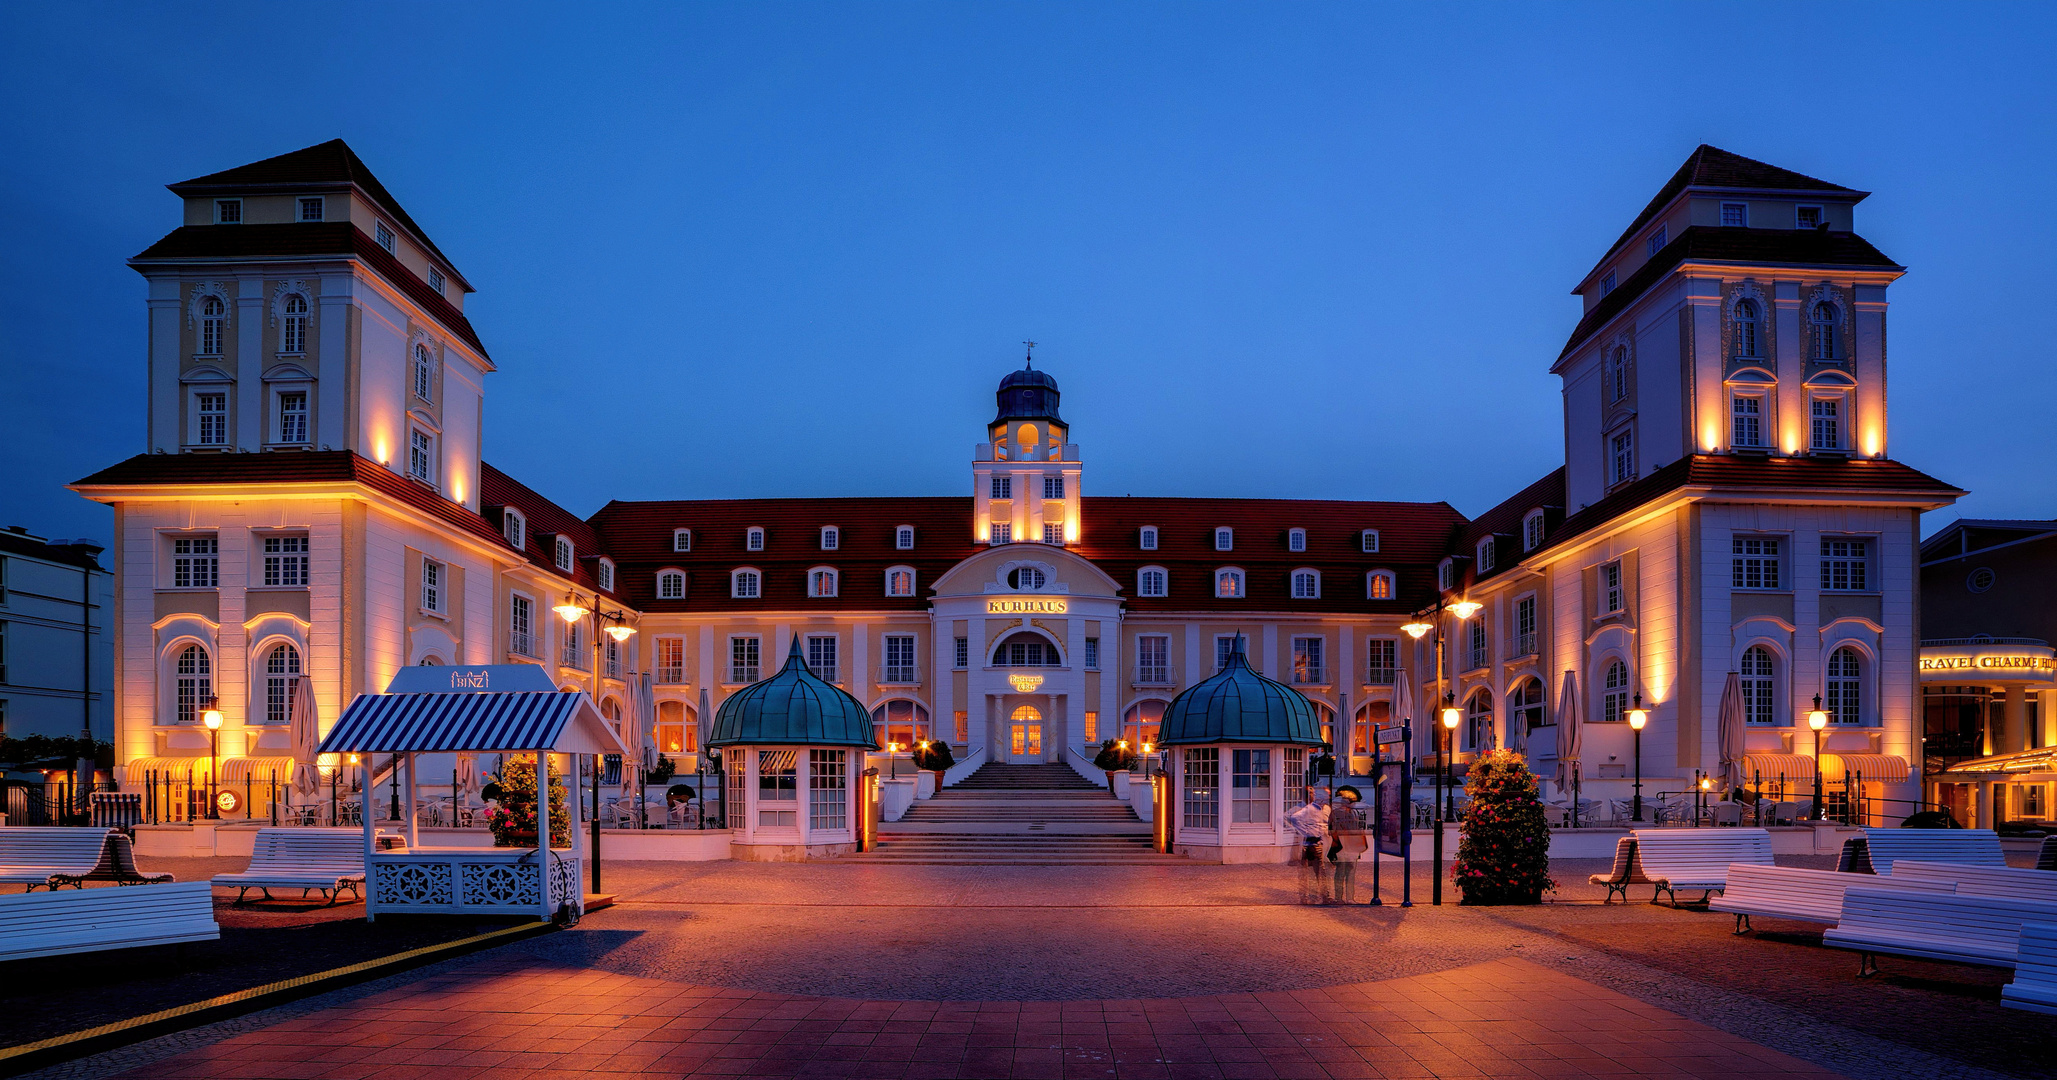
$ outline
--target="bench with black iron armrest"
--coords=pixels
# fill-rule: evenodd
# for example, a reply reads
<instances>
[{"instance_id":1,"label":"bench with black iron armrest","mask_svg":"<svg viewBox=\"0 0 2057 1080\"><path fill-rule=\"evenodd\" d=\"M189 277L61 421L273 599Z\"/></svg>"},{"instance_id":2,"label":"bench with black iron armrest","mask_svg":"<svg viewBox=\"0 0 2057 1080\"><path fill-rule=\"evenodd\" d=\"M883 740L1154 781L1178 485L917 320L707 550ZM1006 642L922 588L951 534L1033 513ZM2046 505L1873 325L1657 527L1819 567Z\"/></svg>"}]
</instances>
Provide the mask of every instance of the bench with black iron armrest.
<instances>
[{"instance_id":1,"label":"bench with black iron armrest","mask_svg":"<svg viewBox=\"0 0 2057 1080\"><path fill-rule=\"evenodd\" d=\"M2008 1007L2057 1015L2057 923L2031 923L2023 923L2018 949L2014 980L2002 988L2002 1005Z\"/></svg>"},{"instance_id":2,"label":"bench with black iron armrest","mask_svg":"<svg viewBox=\"0 0 2057 1080\"><path fill-rule=\"evenodd\" d=\"M271 900L270 888L301 888L303 900L312 892L321 891L331 906L338 901L343 890L348 889L360 900L365 876L364 833L358 829L283 827L260 829L254 839L252 860L246 872L218 875L212 879L212 885L239 888L238 905L244 902L250 888L261 889L264 899Z\"/></svg>"},{"instance_id":3,"label":"bench with black iron armrest","mask_svg":"<svg viewBox=\"0 0 2057 1080\"><path fill-rule=\"evenodd\" d=\"M67 885L76 888L83 888L84 881L110 881L123 886L169 883L176 880L172 873L145 873L139 870L134 860L132 839L124 832L114 831L108 835L98 864L86 874L53 874L50 879L51 889Z\"/></svg>"},{"instance_id":4,"label":"bench with black iron armrest","mask_svg":"<svg viewBox=\"0 0 2057 1080\"><path fill-rule=\"evenodd\" d=\"M0 896L0 961L217 939L220 931L214 916L212 889L206 882L195 882L140 889L99 889Z\"/></svg>"},{"instance_id":5,"label":"bench with black iron armrest","mask_svg":"<svg viewBox=\"0 0 2057 1080\"><path fill-rule=\"evenodd\" d=\"M1900 859L1996 866L2006 866L1998 834L1992 830L1968 829L1931 829L1865 828L1863 836L1845 841L1838 868L1863 873L1890 874L1894 863Z\"/></svg>"},{"instance_id":6,"label":"bench with black iron armrest","mask_svg":"<svg viewBox=\"0 0 2057 1080\"><path fill-rule=\"evenodd\" d=\"M170 875L144 875L136 871L127 837L115 829L76 827L10 827L0 828L0 884L24 884L30 892L39 887L53 889L63 884L81 888L84 880L112 880L131 885L172 880ZM112 850L116 841L120 842L120 851Z\"/></svg>"},{"instance_id":7,"label":"bench with black iron armrest","mask_svg":"<svg viewBox=\"0 0 2057 1080\"><path fill-rule=\"evenodd\" d=\"M1659 894L1670 894L1672 905L1678 906L1677 889L1702 891L1701 904L1725 888L1730 866L1735 864L1774 865L1769 833L1762 828L1723 828L1719 829L1635 829L1636 857L1641 873L1654 884L1653 904Z\"/></svg>"},{"instance_id":8,"label":"bench with black iron armrest","mask_svg":"<svg viewBox=\"0 0 2057 1080\"><path fill-rule=\"evenodd\" d=\"M1628 886L1640 884L1658 885L1643 875L1636 859L1636 841L1632 836L1618 839L1612 867L1606 875L1595 874L1589 876L1589 883L1606 887L1607 893L1602 903L1610 902L1618 894L1624 902L1628 901ZM1653 891L1653 903L1656 895Z\"/></svg>"},{"instance_id":9,"label":"bench with black iron armrest","mask_svg":"<svg viewBox=\"0 0 2057 1080\"><path fill-rule=\"evenodd\" d=\"M2004 897L1856 886L1846 890L1842 915L1838 925L1824 932L1823 944L1860 952L1860 977L1876 974L1878 955L1891 955L2012 969L2016 964L2024 923L2057 921L2057 904Z\"/></svg>"},{"instance_id":10,"label":"bench with black iron armrest","mask_svg":"<svg viewBox=\"0 0 2057 1080\"><path fill-rule=\"evenodd\" d=\"M1891 888L1942 893L1954 892L1955 883L1890 877L1825 870L1746 864L1730 865L1724 894L1710 901L1708 910L1734 914L1736 922L1734 933L1740 935L1751 930L1750 918L1754 915L1828 924L1840 922L1845 891L1850 887Z\"/></svg>"}]
</instances>

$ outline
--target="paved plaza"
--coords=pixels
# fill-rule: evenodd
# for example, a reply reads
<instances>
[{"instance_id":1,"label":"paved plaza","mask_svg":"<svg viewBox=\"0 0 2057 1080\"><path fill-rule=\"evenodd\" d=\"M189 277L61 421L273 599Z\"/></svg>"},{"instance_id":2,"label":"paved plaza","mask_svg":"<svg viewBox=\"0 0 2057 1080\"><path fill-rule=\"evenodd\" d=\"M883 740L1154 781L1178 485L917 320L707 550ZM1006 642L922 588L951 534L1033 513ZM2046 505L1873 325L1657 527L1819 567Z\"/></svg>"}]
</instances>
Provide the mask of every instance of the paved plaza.
<instances>
[{"instance_id":1,"label":"paved plaza","mask_svg":"<svg viewBox=\"0 0 2057 1080\"><path fill-rule=\"evenodd\" d=\"M1817 927L1759 919L1760 933L1735 939L1727 916L1638 903L1601 906L1582 880L1598 864L1559 861L1560 902L1532 908L1431 908L1419 873L1415 908L1301 907L1285 867L982 867L819 864L611 864L605 884L621 901L570 929L43 1070L41 1077L413 1078L635 1076L872 1077L1782 1077L1971 1077L2056 1075L2057 1021L1998 1007L2001 972L1887 959L1884 977L1858 981L1854 954L1820 947Z\"/></svg>"}]
</instances>

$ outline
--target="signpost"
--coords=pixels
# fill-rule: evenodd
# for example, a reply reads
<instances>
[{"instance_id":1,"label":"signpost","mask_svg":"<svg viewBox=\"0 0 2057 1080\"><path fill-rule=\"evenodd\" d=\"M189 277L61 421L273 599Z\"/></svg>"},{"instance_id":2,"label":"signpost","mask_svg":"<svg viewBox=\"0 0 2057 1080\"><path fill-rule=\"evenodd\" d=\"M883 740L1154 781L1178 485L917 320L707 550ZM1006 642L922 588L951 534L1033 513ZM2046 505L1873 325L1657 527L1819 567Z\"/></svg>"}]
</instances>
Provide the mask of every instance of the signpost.
<instances>
[{"instance_id":1,"label":"signpost","mask_svg":"<svg viewBox=\"0 0 2057 1080\"><path fill-rule=\"evenodd\" d=\"M1411 791L1410 761L1406 748L1412 744L1411 725L1375 726L1373 730L1374 753L1373 768L1374 807L1373 872L1373 906L1380 906L1380 855L1389 853L1403 858L1403 897L1400 907L1411 907L1411 828L1409 795ZM1398 745L1399 751L1389 751L1386 747Z\"/></svg>"}]
</instances>

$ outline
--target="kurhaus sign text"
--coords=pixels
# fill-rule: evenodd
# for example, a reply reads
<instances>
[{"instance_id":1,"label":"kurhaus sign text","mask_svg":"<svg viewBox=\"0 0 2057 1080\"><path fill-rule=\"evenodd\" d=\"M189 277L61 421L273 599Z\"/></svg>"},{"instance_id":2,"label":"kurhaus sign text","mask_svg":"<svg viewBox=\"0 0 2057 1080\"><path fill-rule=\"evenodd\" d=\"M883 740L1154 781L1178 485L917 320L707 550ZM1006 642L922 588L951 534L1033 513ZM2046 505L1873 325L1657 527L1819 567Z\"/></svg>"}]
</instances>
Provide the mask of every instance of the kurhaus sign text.
<instances>
[{"instance_id":1,"label":"kurhaus sign text","mask_svg":"<svg viewBox=\"0 0 2057 1080\"><path fill-rule=\"evenodd\" d=\"M1061 614L1067 614L1067 601L1063 599L989 599L987 603L988 614L1005 615Z\"/></svg>"}]
</instances>

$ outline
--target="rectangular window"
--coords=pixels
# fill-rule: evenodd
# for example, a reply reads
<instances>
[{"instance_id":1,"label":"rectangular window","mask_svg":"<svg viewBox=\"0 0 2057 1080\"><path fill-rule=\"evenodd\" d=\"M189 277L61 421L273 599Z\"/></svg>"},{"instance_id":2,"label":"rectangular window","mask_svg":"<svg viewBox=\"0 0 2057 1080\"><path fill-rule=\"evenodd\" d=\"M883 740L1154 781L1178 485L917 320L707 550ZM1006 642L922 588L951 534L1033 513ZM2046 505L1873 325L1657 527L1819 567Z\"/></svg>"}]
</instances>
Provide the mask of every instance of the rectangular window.
<instances>
[{"instance_id":1,"label":"rectangular window","mask_svg":"<svg viewBox=\"0 0 2057 1080\"><path fill-rule=\"evenodd\" d=\"M1292 639L1293 658L1292 681L1299 684L1323 684L1327 682L1324 661L1325 639L1320 637L1296 637Z\"/></svg>"},{"instance_id":2,"label":"rectangular window","mask_svg":"<svg viewBox=\"0 0 2057 1080\"><path fill-rule=\"evenodd\" d=\"M1158 546L1158 530L1154 527L1145 526L1139 531L1139 547L1143 550L1156 550Z\"/></svg>"},{"instance_id":3,"label":"rectangular window","mask_svg":"<svg viewBox=\"0 0 2057 1080\"><path fill-rule=\"evenodd\" d=\"M1053 500L1065 498L1065 478L1059 474L1058 476L1044 476L1043 481L1043 498Z\"/></svg>"},{"instance_id":4,"label":"rectangular window","mask_svg":"<svg viewBox=\"0 0 2057 1080\"><path fill-rule=\"evenodd\" d=\"M384 222L375 222L374 237L379 246L391 253L395 252L396 238L391 229Z\"/></svg>"},{"instance_id":5,"label":"rectangular window","mask_svg":"<svg viewBox=\"0 0 2057 1080\"><path fill-rule=\"evenodd\" d=\"M731 638L731 668L729 681L734 684L753 683L759 681L759 660L760 638L753 636Z\"/></svg>"},{"instance_id":6,"label":"rectangular window","mask_svg":"<svg viewBox=\"0 0 2057 1080\"><path fill-rule=\"evenodd\" d=\"M1482 612L1469 621L1469 661L1468 668L1473 669L1485 668L1490 662L1489 636L1487 618Z\"/></svg>"},{"instance_id":7,"label":"rectangular window","mask_svg":"<svg viewBox=\"0 0 2057 1080\"><path fill-rule=\"evenodd\" d=\"M555 538L554 545L555 564L558 569L568 573L573 571L575 560L573 544L566 538L560 536Z\"/></svg>"},{"instance_id":8,"label":"rectangular window","mask_svg":"<svg viewBox=\"0 0 2057 1080\"><path fill-rule=\"evenodd\" d=\"M960 710L953 713L955 737L954 741L960 745L968 743L969 728L968 723L968 712Z\"/></svg>"},{"instance_id":9,"label":"rectangular window","mask_svg":"<svg viewBox=\"0 0 2057 1080\"><path fill-rule=\"evenodd\" d=\"M992 476L990 486L990 498L997 500L1011 499L1011 476Z\"/></svg>"},{"instance_id":10,"label":"rectangular window","mask_svg":"<svg viewBox=\"0 0 2057 1080\"><path fill-rule=\"evenodd\" d=\"M1226 664L1229 657L1234 650L1236 642L1235 637L1226 635L1215 638L1216 648L1215 671L1220 671Z\"/></svg>"},{"instance_id":11,"label":"rectangular window","mask_svg":"<svg viewBox=\"0 0 2057 1080\"><path fill-rule=\"evenodd\" d=\"M765 546L765 531L761 528L751 528L746 531L746 549L752 551L762 551Z\"/></svg>"},{"instance_id":12,"label":"rectangular window","mask_svg":"<svg viewBox=\"0 0 2057 1080\"><path fill-rule=\"evenodd\" d=\"M1167 595L1167 576L1165 570L1150 568L1139 571L1138 586L1138 595L1145 597L1163 597Z\"/></svg>"},{"instance_id":13,"label":"rectangular window","mask_svg":"<svg viewBox=\"0 0 2057 1080\"><path fill-rule=\"evenodd\" d=\"M1185 749L1182 772L1182 796L1185 827L1196 829L1219 829L1219 749L1210 747Z\"/></svg>"},{"instance_id":14,"label":"rectangular window","mask_svg":"<svg viewBox=\"0 0 2057 1080\"><path fill-rule=\"evenodd\" d=\"M1169 637L1160 635L1144 635L1137 638L1137 659L1136 682L1144 684L1167 684L1171 682L1169 661Z\"/></svg>"},{"instance_id":15,"label":"rectangular window","mask_svg":"<svg viewBox=\"0 0 2057 1080\"><path fill-rule=\"evenodd\" d=\"M424 611L440 613L443 611L443 566L434 560L424 559L422 564L420 604Z\"/></svg>"},{"instance_id":16,"label":"rectangular window","mask_svg":"<svg viewBox=\"0 0 2057 1080\"><path fill-rule=\"evenodd\" d=\"M1063 526L1059 524L1046 522L1043 527L1043 543L1054 545L1062 545L1064 541Z\"/></svg>"},{"instance_id":17,"label":"rectangular window","mask_svg":"<svg viewBox=\"0 0 2057 1080\"><path fill-rule=\"evenodd\" d=\"M792 828L797 826L797 749L759 750L757 796L759 827Z\"/></svg>"},{"instance_id":18,"label":"rectangular window","mask_svg":"<svg viewBox=\"0 0 2057 1080\"><path fill-rule=\"evenodd\" d=\"M598 587L605 591L614 591L615 586L614 577L614 567L611 561L603 559L596 564L596 578Z\"/></svg>"},{"instance_id":19,"label":"rectangular window","mask_svg":"<svg viewBox=\"0 0 2057 1080\"><path fill-rule=\"evenodd\" d=\"M1100 638L1087 636L1084 640L1084 666L1086 670L1098 670L1100 666L1099 653Z\"/></svg>"},{"instance_id":20,"label":"rectangular window","mask_svg":"<svg viewBox=\"0 0 2057 1080\"><path fill-rule=\"evenodd\" d=\"M1603 297L1611 293L1616 287L1616 279L1614 271L1610 270L1602 277L1600 284L1600 290Z\"/></svg>"},{"instance_id":21,"label":"rectangular window","mask_svg":"<svg viewBox=\"0 0 2057 1080\"><path fill-rule=\"evenodd\" d=\"M1439 564L1437 574L1438 588L1443 591L1449 591L1454 585L1454 565L1451 560L1445 559Z\"/></svg>"},{"instance_id":22,"label":"rectangular window","mask_svg":"<svg viewBox=\"0 0 2057 1080\"><path fill-rule=\"evenodd\" d=\"M241 199L221 199L216 201L216 223L225 224L237 224L243 222L243 203Z\"/></svg>"},{"instance_id":23,"label":"rectangular window","mask_svg":"<svg viewBox=\"0 0 2057 1080\"><path fill-rule=\"evenodd\" d=\"M1736 202L1725 202L1720 205L1720 224L1725 227L1748 227L1748 204Z\"/></svg>"},{"instance_id":24,"label":"rectangular window","mask_svg":"<svg viewBox=\"0 0 2057 1080\"><path fill-rule=\"evenodd\" d=\"M409 472L417 480L433 483L433 442L431 436L417 429L412 431L410 441Z\"/></svg>"},{"instance_id":25,"label":"rectangular window","mask_svg":"<svg viewBox=\"0 0 2057 1080\"><path fill-rule=\"evenodd\" d=\"M582 643L579 624L569 624L565 630L565 635L561 645L561 665L580 670L588 670Z\"/></svg>"},{"instance_id":26,"label":"rectangular window","mask_svg":"<svg viewBox=\"0 0 2057 1080\"><path fill-rule=\"evenodd\" d=\"M509 652L524 656L534 657L538 655L532 635L532 602L526 597L515 595L511 597Z\"/></svg>"},{"instance_id":27,"label":"rectangular window","mask_svg":"<svg viewBox=\"0 0 2057 1080\"><path fill-rule=\"evenodd\" d=\"M428 285L440 295L445 294L445 280L440 271L431 267L428 271Z\"/></svg>"},{"instance_id":28,"label":"rectangular window","mask_svg":"<svg viewBox=\"0 0 2057 1080\"><path fill-rule=\"evenodd\" d=\"M1817 450L1834 450L1841 449L1839 408L1840 400L1833 398L1814 399L1811 406L1811 448Z\"/></svg>"},{"instance_id":29,"label":"rectangular window","mask_svg":"<svg viewBox=\"0 0 2057 1080\"><path fill-rule=\"evenodd\" d=\"M1836 539L1822 538L1820 545L1820 588L1825 591L1868 591L1868 541L1860 539Z\"/></svg>"},{"instance_id":30,"label":"rectangular window","mask_svg":"<svg viewBox=\"0 0 2057 1080\"><path fill-rule=\"evenodd\" d=\"M263 542L263 581L266 588L297 588L308 586L309 554L308 537L266 537Z\"/></svg>"},{"instance_id":31,"label":"rectangular window","mask_svg":"<svg viewBox=\"0 0 2057 1080\"><path fill-rule=\"evenodd\" d=\"M217 539L212 536L173 539L173 588L201 588L210 589L218 587L218 552Z\"/></svg>"},{"instance_id":32,"label":"rectangular window","mask_svg":"<svg viewBox=\"0 0 2057 1080\"><path fill-rule=\"evenodd\" d=\"M1618 484L1633 479L1636 474L1633 437L1633 429L1626 429L1611 438L1610 451L1612 482Z\"/></svg>"},{"instance_id":33,"label":"rectangular window","mask_svg":"<svg viewBox=\"0 0 2057 1080\"><path fill-rule=\"evenodd\" d=\"M839 549L840 537L839 529L835 527L824 527L820 534L820 542L821 550L832 551Z\"/></svg>"},{"instance_id":34,"label":"rectangular window","mask_svg":"<svg viewBox=\"0 0 2057 1080\"><path fill-rule=\"evenodd\" d=\"M916 659L916 637L909 635L888 635L883 638L885 664L881 681L894 684L911 684L917 682Z\"/></svg>"},{"instance_id":35,"label":"rectangular window","mask_svg":"<svg viewBox=\"0 0 2057 1080\"><path fill-rule=\"evenodd\" d=\"M1743 698L1745 724L1770 726L1776 722L1774 683L1768 672L1762 676L1750 677L1747 672L1745 677L1739 680Z\"/></svg>"},{"instance_id":36,"label":"rectangular window","mask_svg":"<svg viewBox=\"0 0 2057 1080\"><path fill-rule=\"evenodd\" d=\"M297 295L287 299L287 313L281 321L280 342L280 352L290 354L301 354L305 352L307 321L304 302Z\"/></svg>"},{"instance_id":37,"label":"rectangular window","mask_svg":"<svg viewBox=\"0 0 2057 1080\"><path fill-rule=\"evenodd\" d=\"M686 682L685 669L685 642L683 638L666 637L657 639L655 679L660 684L682 684Z\"/></svg>"},{"instance_id":38,"label":"rectangular window","mask_svg":"<svg viewBox=\"0 0 2057 1080\"><path fill-rule=\"evenodd\" d=\"M283 444L301 444L308 442L308 418L307 395L305 391L289 391L278 394L279 422L278 441Z\"/></svg>"},{"instance_id":39,"label":"rectangular window","mask_svg":"<svg viewBox=\"0 0 2057 1080\"><path fill-rule=\"evenodd\" d=\"M1739 447L1762 447L1762 427L1763 397L1756 395L1739 395L1732 397L1732 444Z\"/></svg>"},{"instance_id":40,"label":"rectangular window","mask_svg":"<svg viewBox=\"0 0 2057 1080\"><path fill-rule=\"evenodd\" d=\"M1667 226L1660 224L1647 240L1647 255L1653 257L1666 246L1668 241Z\"/></svg>"},{"instance_id":41,"label":"rectangular window","mask_svg":"<svg viewBox=\"0 0 2057 1080\"><path fill-rule=\"evenodd\" d=\"M620 649L620 643L609 637L602 642L604 658L604 673L606 677L619 679L621 674Z\"/></svg>"},{"instance_id":42,"label":"rectangular window","mask_svg":"<svg viewBox=\"0 0 2057 1080\"><path fill-rule=\"evenodd\" d=\"M1364 553L1378 553L1380 548L1380 539L1378 530L1367 529L1361 532L1361 546Z\"/></svg>"},{"instance_id":43,"label":"rectangular window","mask_svg":"<svg viewBox=\"0 0 2057 1080\"><path fill-rule=\"evenodd\" d=\"M1392 639L1372 639L1367 642L1367 663L1365 685L1392 685L1396 679L1397 657L1397 641Z\"/></svg>"},{"instance_id":44,"label":"rectangular window","mask_svg":"<svg viewBox=\"0 0 2057 1080\"><path fill-rule=\"evenodd\" d=\"M1095 711L1085 711L1082 727L1082 741L1087 744L1093 744L1099 742L1099 733L1098 724L1099 714ZM1132 747L1136 752L1141 753L1141 746Z\"/></svg>"},{"instance_id":45,"label":"rectangular window","mask_svg":"<svg viewBox=\"0 0 2057 1080\"><path fill-rule=\"evenodd\" d=\"M1296 528L1288 531L1288 546L1290 552L1304 552L1306 548L1306 535L1305 530Z\"/></svg>"},{"instance_id":46,"label":"rectangular window","mask_svg":"<svg viewBox=\"0 0 2057 1080\"><path fill-rule=\"evenodd\" d=\"M1732 537L1732 589L1778 590L1782 588L1780 541L1774 538Z\"/></svg>"},{"instance_id":47,"label":"rectangular window","mask_svg":"<svg viewBox=\"0 0 2057 1080\"><path fill-rule=\"evenodd\" d=\"M198 414L197 444L202 445L226 445L226 434L227 398L226 393L201 393L196 395Z\"/></svg>"},{"instance_id":48,"label":"rectangular window","mask_svg":"<svg viewBox=\"0 0 2057 1080\"><path fill-rule=\"evenodd\" d=\"M672 539L672 551L677 552L691 552L691 532L687 529L674 529Z\"/></svg>"},{"instance_id":49,"label":"rectangular window","mask_svg":"<svg viewBox=\"0 0 2057 1080\"><path fill-rule=\"evenodd\" d=\"M968 668L969 654L969 638L960 636L954 639L953 667L958 670L964 670Z\"/></svg>"},{"instance_id":50,"label":"rectangular window","mask_svg":"<svg viewBox=\"0 0 2057 1080\"><path fill-rule=\"evenodd\" d=\"M1814 229L1821 225L1823 218L1823 208L1819 206L1803 206L1796 207L1796 227L1800 229Z\"/></svg>"},{"instance_id":51,"label":"rectangular window","mask_svg":"<svg viewBox=\"0 0 2057 1080\"><path fill-rule=\"evenodd\" d=\"M1232 751L1232 824L1248 824L1267 823L1271 820L1270 811L1272 779L1270 765L1270 751L1263 749L1237 749Z\"/></svg>"},{"instance_id":52,"label":"rectangular window","mask_svg":"<svg viewBox=\"0 0 2057 1080\"><path fill-rule=\"evenodd\" d=\"M914 531L913 527L901 526L896 531L896 550L911 550L914 546Z\"/></svg>"},{"instance_id":53,"label":"rectangular window","mask_svg":"<svg viewBox=\"0 0 2057 1080\"><path fill-rule=\"evenodd\" d=\"M1622 568L1619 562L1602 565L1599 569L1601 612L1607 614L1623 612L1624 592L1622 585Z\"/></svg>"},{"instance_id":54,"label":"rectangular window","mask_svg":"<svg viewBox=\"0 0 2057 1080\"><path fill-rule=\"evenodd\" d=\"M325 202L323 197L299 197L298 202L298 220L302 222L320 222L325 220Z\"/></svg>"},{"instance_id":55,"label":"rectangular window","mask_svg":"<svg viewBox=\"0 0 2057 1080\"><path fill-rule=\"evenodd\" d=\"M833 636L809 636L806 641L806 652L809 669L818 679L827 682L840 682L838 675L838 639Z\"/></svg>"},{"instance_id":56,"label":"rectangular window","mask_svg":"<svg viewBox=\"0 0 2057 1080\"><path fill-rule=\"evenodd\" d=\"M1476 563L1479 573L1491 572L1495 567L1497 546L1495 540L1491 538L1480 540L1476 547Z\"/></svg>"},{"instance_id":57,"label":"rectangular window","mask_svg":"<svg viewBox=\"0 0 2057 1080\"><path fill-rule=\"evenodd\" d=\"M1002 545L1011 543L1011 522L994 522L991 527L991 543L995 545Z\"/></svg>"},{"instance_id":58,"label":"rectangular window","mask_svg":"<svg viewBox=\"0 0 2057 1080\"><path fill-rule=\"evenodd\" d=\"M1217 551L1229 551L1233 549L1233 539L1232 528L1217 528L1214 533L1214 546Z\"/></svg>"},{"instance_id":59,"label":"rectangular window","mask_svg":"<svg viewBox=\"0 0 2057 1080\"><path fill-rule=\"evenodd\" d=\"M809 824L810 830L840 830L848 827L847 770L848 751L838 749L810 749L809 787L810 793Z\"/></svg>"},{"instance_id":60,"label":"rectangular window","mask_svg":"<svg viewBox=\"0 0 2057 1080\"><path fill-rule=\"evenodd\" d=\"M1536 609L1536 597L1528 596L1518 600L1515 605L1516 623L1515 655L1522 656L1535 655L1537 650Z\"/></svg>"}]
</instances>

